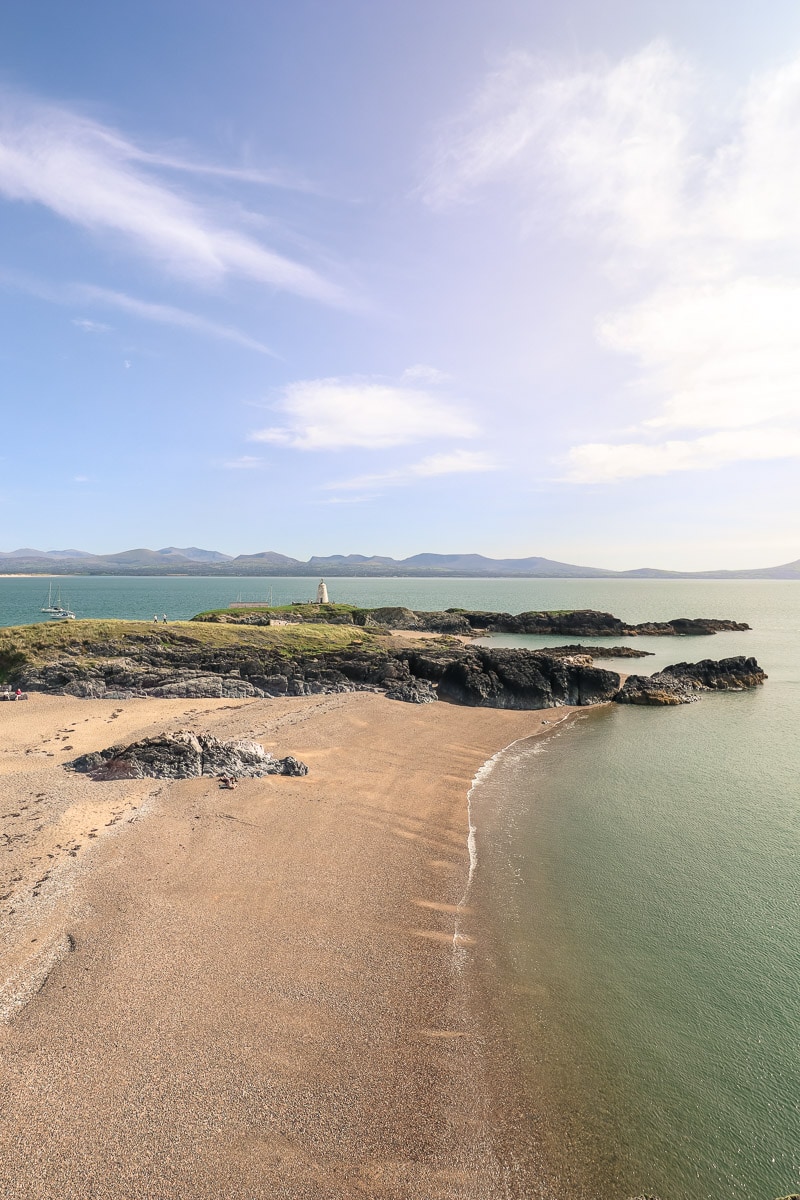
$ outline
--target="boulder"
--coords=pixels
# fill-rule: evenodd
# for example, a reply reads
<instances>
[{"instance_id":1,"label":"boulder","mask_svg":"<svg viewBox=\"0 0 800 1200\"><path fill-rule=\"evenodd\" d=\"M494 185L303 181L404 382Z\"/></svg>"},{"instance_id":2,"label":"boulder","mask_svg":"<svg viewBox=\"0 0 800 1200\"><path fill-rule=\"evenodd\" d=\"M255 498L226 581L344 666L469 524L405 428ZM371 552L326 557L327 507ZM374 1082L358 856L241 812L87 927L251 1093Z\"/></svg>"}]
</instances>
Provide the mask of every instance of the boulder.
<instances>
[{"instance_id":1,"label":"boulder","mask_svg":"<svg viewBox=\"0 0 800 1200\"><path fill-rule=\"evenodd\" d=\"M89 774L95 780L142 778L184 779L203 776L234 775L240 777L261 777L269 775L285 775L300 776L308 773L308 768L292 756L277 760L257 742L247 740L223 741L209 734L195 734L189 730L147 738L124 747L116 746L80 757L65 765L76 771Z\"/></svg>"}]
</instances>

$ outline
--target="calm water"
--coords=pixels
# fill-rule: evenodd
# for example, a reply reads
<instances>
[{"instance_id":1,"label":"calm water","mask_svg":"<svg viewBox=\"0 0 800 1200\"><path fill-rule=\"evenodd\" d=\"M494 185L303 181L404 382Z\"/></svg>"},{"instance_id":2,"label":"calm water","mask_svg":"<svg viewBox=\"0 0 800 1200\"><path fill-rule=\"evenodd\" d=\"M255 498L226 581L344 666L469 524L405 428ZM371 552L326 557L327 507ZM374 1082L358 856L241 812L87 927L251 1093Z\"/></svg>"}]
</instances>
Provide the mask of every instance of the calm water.
<instances>
[{"instance_id":1,"label":"calm water","mask_svg":"<svg viewBox=\"0 0 800 1200\"><path fill-rule=\"evenodd\" d=\"M753 653L771 676L756 693L703 696L698 704L668 710L612 708L586 714L542 744L516 746L478 788L479 888L495 915L503 968L515 1000L520 1050L541 1095L557 1096L564 1119L556 1145L568 1147L569 1171L589 1181L585 1194L615 1200L647 1190L667 1200L768 1200L800 1189L800 1049L800 586L789 582L330 580L331 599L370 605L393 603L429 609L457 606L508 610L589 607L605 609L631 621L698 615L748 620L753 632L692 639L637 639L657 657L617 666L649 671L679 660ZM151 618L156 611L177 619L242 598L309 599L316 580L283 580L75 578L61 581L62 594L79 616ZM0 625L36 621L48 587L41 579L0 579ZM504 638L509 645L553 644L554 638Z\"/></svg>"},{"instance_id":2,"label":"calm water","mask_svg":"<svg viewBox=\"0 0 800 1200\"><path fill-rule=\"evenodd\" d=\"M572 585L572 598L640 620L684 612L747 619L754 632L699 639L637 639L636 646L658 651L640 670L687 658L753 653L771 676L764 688L752 693L703 696L698 704L668 710L615 708L587 714L540 746L523 744L508 752L476 794L481 888L493 907L518 1008L520 1045L543 1096L557 1095L567 1115L559 1140L570 1149L565 1170L590 1181L586 1193L610 1200L652 1191L664 1200L768 1200L800 1188L800 587L773 583L633 584ZM549 639L508 639L517 645Z\"/></svg>"}]
</instances>

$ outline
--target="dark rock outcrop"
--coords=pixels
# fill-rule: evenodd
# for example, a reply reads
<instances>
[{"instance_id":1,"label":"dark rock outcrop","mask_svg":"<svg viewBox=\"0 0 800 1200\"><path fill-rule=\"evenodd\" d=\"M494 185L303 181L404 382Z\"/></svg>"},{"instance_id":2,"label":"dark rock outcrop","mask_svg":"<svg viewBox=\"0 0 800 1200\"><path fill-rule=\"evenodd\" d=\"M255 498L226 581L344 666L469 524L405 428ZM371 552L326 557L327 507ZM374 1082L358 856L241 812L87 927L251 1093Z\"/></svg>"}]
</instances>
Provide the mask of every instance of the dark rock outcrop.
<instances>
[{"instance_id":1,"label":"dark rock outcrop","mask_svg":"<svg viewBox=\"0 0 800 1200\"><path fill-rule=\"evenodd\" d=\"M125 747L117 746L79 757L66 765L76 771L89 774L96 780L143 778L185 779L206 776L231 775L241 777L261 777L269 775L302 776L308 774L308 768L292 756L277 760L255 741L223 741L209 734L195 734L189 731L178 731L145 739Z\"/></svg>"},{"instance_id":2,"label":"dark rock outcrop","mask_svg":"<svg viewBox=\"0 0 800 1200\"><path fill-rule=\"evenodd\" d=\"M697 699L696 692L716 690L739 691L751 689L762 684L768 678L755 659L751 657L737 656L717 661L708 659L697 663L681 663L668 666L661 671L650 676L630 675L615 698L616 703L646 705L669 705L689 703Z\"/></svg>"},{"instance_id":3,"label":"dark rock outcrop","mask_svg":"<svg viewBox=\"0 0 800 1200\"><path fill-rule=\"evenodd\" d=\"M699 690L717 690L736 691L750 689L763 684L767 677L754 657L736 656L716 661L708 659L695 663L684 662L665 667L660 674L675 677Z\"/></svg>"},{"instance_id":4,"label":"dark rock outcrop","mask_svg":"<svg viewBox=\"0 0 800 1200\"><path fill-rule=\"evenodd\" d=\"M385 694L387 698L411 703L422 704L434 702L438 699L437 691L429 681L425 680L414 679L396 685L388 689Z\"/></svg>"},{"instance_id":5,"label":"dark rock outcrop","mask_svg":"<svg viewBox=\"0 0 800 1200\"><path fill-rule=\"evenodd\" d=\"M657 673L651 676L632 675L628 677L620 691L614 698L617 703L650 706L670 706L695 702L698 698L693 689L677 678L668 676L661 673Z\"/></svg>"},{"instance_id":6,"label":"dark rock outcrop","mask_svg":"<svg viewBox=\"0 0 800 1200\"><path fill-rule=\"evenodd\" d=\"M439 698L470 706L516 709L546 708L563 704L580 706L610 700L619 688L620 676L616 673L595 668L582 661L553 657L526 650L493 649L467 645L454 650L419 652L407 651L408 667L412 674L437 684Z\"/></svg>"},{"instance_id":7,"label":"dark rock outcrop","mask_svg":"<svg viewBox=\"0 0 800 1200\"><path fill-rule=\"evenodd\" d=\"M558 657L586 656L591 659L604 658L640 658L653 656L654 652L645 651L625 646L615 646L611 647L599 646L586 646L579 644L572 644L554 647L544 647L536 652Z\"/></svg>"},{"instance_id":8,"label":"dark rock outcrop","mask_svg":"<svg viewBox=\"0 0 800 1200\"><path fill-rule=\"evenodd\" d=\"M665 622L650 622L628 625L611 614L593 610L555 611L532 611L515 614L476 610L414 611L402 606L390 606L372 609L339 609L335 606L316 607L309 605L270 614L269 610L233 610L223 613L201 614L194 620L233 624L267 625L276 617L285 623L305 623L352 624L366 628L464 635L487 633L551 634L570 637L601 636L705 636L724 631L747 631L750 627L746 624L723 619L701 618L675 618Z\"/></svg>"}]
</instances>

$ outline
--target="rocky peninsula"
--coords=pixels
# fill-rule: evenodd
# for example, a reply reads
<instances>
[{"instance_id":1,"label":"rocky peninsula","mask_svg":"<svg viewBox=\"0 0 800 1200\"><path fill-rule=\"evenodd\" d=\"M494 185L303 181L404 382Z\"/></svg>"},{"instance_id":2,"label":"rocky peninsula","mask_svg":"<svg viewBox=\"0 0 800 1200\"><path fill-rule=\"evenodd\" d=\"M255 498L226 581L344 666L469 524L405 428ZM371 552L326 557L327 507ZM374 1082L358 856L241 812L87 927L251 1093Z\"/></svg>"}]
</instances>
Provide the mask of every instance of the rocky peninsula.
<instances>
[{"instance_id":1,"label":"rocky peninsula","mask_svg":"<svg viewBox=\"0 0 800 1200\"><path fill-rule=\"evenodd\" d=\"M298 606L290 621L267 613L203 614L192 621L164 626L122 621L83 621L66 624L25 626L0 632L0 681L24 690L89 699L277 698L379 690L392 699L422 704L438 700L475 707L532 710L564 705L583 706L612 701L641 704L688 703L702 690L738 690L758 686L766 677L754 659L742 657L675 664L653 677L635 675L625 681L618 672L594 666L594 654L642 655L629 647L593 648L573 644L532 650L476 644L475 631L507 626L512 620L527 630L603 635L657 630L659 636L692 636L748 627L731 621L695 619L626 627L610 614L592 612L507 614L463 613L416 614L404 609L357 610L341 606ZM413 622L419 623L405 632L427 635L428 639L391 636ZM453 633L468 628L470 636Z\"/></svg>"}]
</instances>

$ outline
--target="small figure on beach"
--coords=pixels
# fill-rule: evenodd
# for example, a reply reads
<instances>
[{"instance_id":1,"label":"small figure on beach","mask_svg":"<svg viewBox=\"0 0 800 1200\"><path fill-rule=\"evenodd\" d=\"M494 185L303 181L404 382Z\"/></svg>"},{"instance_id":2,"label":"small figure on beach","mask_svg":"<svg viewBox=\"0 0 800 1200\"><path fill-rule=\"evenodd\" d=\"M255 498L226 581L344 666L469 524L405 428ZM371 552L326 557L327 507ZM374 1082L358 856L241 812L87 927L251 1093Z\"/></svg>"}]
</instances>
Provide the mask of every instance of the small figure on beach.
<instances>
[{"instance_id":1,"label":"small figure on beach","mask_svg":"<svg viewBox=\"0 0 800 1200\"><path fill-rule=\"evenodd\" d=\"M153 618L153 622L156 623L160 622L159 621L158 615L156 613Z\"/></svg>"},{"instance_id":2,"label":"small figure on beach","mask_svg":"<svg viewBox=\"0 0 800 1200\"><path fill-rule=\"evenodd\" d=\"M220 778L220 787L229 790L234 790L238 784L238 777L231 775L222 775Z\"/></svg>"},{"instance_id":3,"label":"small figure on beach","mask_svg":"<svg viewBox=\"0 0 800 1200\"><path fill-rule=\"evenodd\" d=\"M163 623L167 623L168 621L166 613L162 614L162 621Z\"/></svg>"}]
</instances>

